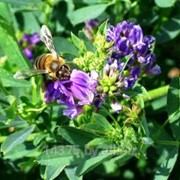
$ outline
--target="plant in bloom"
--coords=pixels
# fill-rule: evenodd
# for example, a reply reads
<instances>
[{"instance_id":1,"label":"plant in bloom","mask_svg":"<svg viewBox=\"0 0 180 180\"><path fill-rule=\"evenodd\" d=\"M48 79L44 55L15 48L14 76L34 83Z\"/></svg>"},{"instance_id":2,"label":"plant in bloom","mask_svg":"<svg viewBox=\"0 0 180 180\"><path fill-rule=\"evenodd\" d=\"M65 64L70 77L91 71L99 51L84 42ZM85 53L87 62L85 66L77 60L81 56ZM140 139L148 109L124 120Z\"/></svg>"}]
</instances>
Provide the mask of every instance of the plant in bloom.
<instances>
[{"instance_id":1,"label":"plant in bloom","mask_svg":"<svg viewBox=\"0 0 180 180\"><path fill-rule=\"evenodd\" d=\"M98 108L108 99L110 100L110 106L115 112L119 112L123 109L120 103L117 99L117 96L129 98L129 96L125 94L125 90L132 88L141 77L145 75L155 75L160 73L160 69L159 66L154 64L156 58L153 52L153 48L155 40L154 36L144 36L141 27L131 22L124 21L114 26L110 26L108 29L105 23L101 25L94 36L94 40L85 42L74 35L71 37L74 43L79 50L79 56L72 61L82 70L73 69L69 80L51 82L48 86L45 95L45 99L46 103L55 101L58 103L66 106L64 114L72 119L83 113L85 105L94 106ZM91 42L91 50L86 44Z\"/></svg>"},{"instance_id":2,"label":"plant in bloom","mask_svg":"<svg viewBox=\"0 0 180 180\"><path fill-rule=\"evenodd\" d=\"M69 80L61 81L52 81L48 86L45 95L45 100L47 103L50 102L57 101L57 103L64 105L67 107L64 111L64 115L65 115L71 118L75 118L76 117L84 111L83 108L84 105L93 105L93 103L96 93L97 82L98 74L94 71L92 71L90 75L82 71L74 69L72 72Z\"/></svg>"},{"instance_id":3,"label":"plant in bloom","mask_svg":"<svg viewBox=\"0 0 180 180\"><path fill-rule=\"evenodd\" d=\"M124 87L128 88L133 86L135 83L141 76L146 74L155 75L160 73L160 68L158 65L154 65L154 64L156 57L154 53L153 52L153 48L155 40L156 39L152 36L144 36L141 27L138 25L136 25L132 22L123 21L115 26L110 26L107 31L107 41L109 42L113 42L113 46L109 49L110 55L108 61L109 64L113 63L116 59L119 68L120 66L120 72L122 68L123 67L124 72L122 77L121 75L121 79L124 79ZM124 58L128 56L129 56L128 62L127 60L125 63Z\"/></svg>"},{"instance_id":4,"label":"plant in bloom","mask_svg":"<svg viewBox=\"0 0 180 180\"><path fill-rule=\"evenodd\" d=\"M35 60L34 59L33 53L35 45L40 42L40 38L38 34L39 33L35 33L31 34L24 34L22 38L19 42L19 44L23 50L23 53L27 58L28 59L31 61Z\"/></svg>"}]
</instances>

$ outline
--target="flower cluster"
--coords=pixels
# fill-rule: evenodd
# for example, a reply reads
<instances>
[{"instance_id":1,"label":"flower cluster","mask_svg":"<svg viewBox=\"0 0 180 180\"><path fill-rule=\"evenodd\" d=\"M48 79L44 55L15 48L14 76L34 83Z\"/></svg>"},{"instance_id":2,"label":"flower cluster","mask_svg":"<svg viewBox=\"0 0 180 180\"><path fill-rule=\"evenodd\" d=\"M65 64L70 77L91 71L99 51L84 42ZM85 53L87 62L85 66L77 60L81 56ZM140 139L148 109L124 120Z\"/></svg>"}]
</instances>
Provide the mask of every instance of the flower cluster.
<instances>
[{"instance_id":1,"label":"flower cluster","mask_svg":"<svg viewBox=\"0 0 180 180\"><path fill-rule=\"evenodd\" d=\"M32 33L34 34L24 34L22 38L19 42L19 45L22 47L24 55L31 61L34 59L33 53L34 47L36 44L40 42L40 38L38 34L36 33Z\"/></svg>"},{"instance_id":2,"label":"flower cluster","mask_svg":"<svg viewBox=\"0 0 180 180\"><path fill-rule=\"evenodd\" d=\"M83 106L86 105L92 105L93 103L96 91L98 74L94 71L89 75L86 73L82 71L78 70L73 70L72 72L69 80L61 81L52 81L48 86L45 95L45 100L47 103L50 102L57 101L57 103L64 105L68 108L64 110L64 115L65 115L71 118L74 118L83 112Z\"/></svg>"},{"instance_id":3,"label":"flower cluster","mask_svg":"<svg viewBox=\"0 0 180 180\"><path fill-rule=\"evenodd\" d=\"M158 65L154 65L155 59L155 55L153 52L153 48L155 40L154 36L144 36L141 27L131 22L123 21L115 26L111 26L107 29L106 25L101 25L94 37L93 41L90 42L92 51L90 51L86 45L82 40L77 37L72 37L75 38L74 44L79 48L79 56L72 61L82 70L72 70L72 72L69 80L51 82L47 88L45 95L46 102L50 102L57 101L57 103L67 106L63 114L71 118L75 118L84 111L83 106L86 105L94 105L98 108L107 97L111 98L110 107L117 112L121 111L122 107L119 102L116 101L116 96L120 94L123 98L128 96L123 91L129 88L132 88L139 79L146 74L156 75L160 73L160 69ZM80 42L83 46L83 52L82 48L79 44Z\"/></svg>"},{"instance_id":4,"label":"flower cluster","mask_svg":"<svg viewBox=\"0 0 180 180\"><path fill-rule=\"evenodd\" d=\"M136 25L132 22L123 21L115 26L110 26L107 31L107 41L109 42L113 42L113 46L109 49L110 55L108 58L108 63L111 64L115 62L116 61L118 67L120 72L123 70L126 73L123 73L124 77L122 76L121 75L121 80L123 79L125 88L129 88L132 87L138 79L139 78L141 74L148 74L155 75L160 73L160 67L157 65L154 66L154 64L156 57L154 53L152 52L155 39L153 36L144 36L141 27L138 25ZM129 57L128 59L124 57Z\"/></svg>"}]
</instances>

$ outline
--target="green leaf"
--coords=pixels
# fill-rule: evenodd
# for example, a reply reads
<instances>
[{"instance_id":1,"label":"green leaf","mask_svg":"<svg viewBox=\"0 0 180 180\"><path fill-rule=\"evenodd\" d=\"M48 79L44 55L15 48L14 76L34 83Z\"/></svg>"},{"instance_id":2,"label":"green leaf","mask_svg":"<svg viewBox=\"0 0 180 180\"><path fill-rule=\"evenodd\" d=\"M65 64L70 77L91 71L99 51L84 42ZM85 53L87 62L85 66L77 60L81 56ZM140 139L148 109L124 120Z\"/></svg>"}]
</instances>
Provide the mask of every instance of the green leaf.
<instances>
[{"instance_id":1,"label":"green leaf","mask_svg":"<svg viewBox=\"0 0 180 180\"><path fill-rule=\"evenodd\" d=\"M77 167L75 166L76 167L72 166L67 167L65 168L65 172L69 180L82 180L82 176L78 176L76 173L76 171Z\"/></svg>"},{"instance_id":2,"label":"green leaf","mask_svg":"<svg viewBox=\"0 0 180 180\"><path fill-rule=\"evenodd\" d=\"M4 112L6 112L6 118L9 119L14 119L14 118L16 115L16 111L17 107L16 102L16 98L14 96L10 95L8 96L6 96L5 99L10 105L6 108L5 107Z\"/></svg>"},{"instance_id":3,"label":"green leaf","mask_svg":"<svg viewBox=\"0 0 180 180\"><path fill-rule=\"evenodd\" d=\"M145 135L148 137L150 136L148 125L144 112L141 116L140 120L140 124Z\"/></svg>"},{"instance_id":4,"label":"green leaf","mask_svg":"<svg viewBox=\"0 0 180 180\"><path fill-rule=\"evenodd\" d=\"M175 78L175 80L174 78L170 84L170 86L168 91L167 102L168 108L167 110L169 115L171 115L178 110L180 110L180 78Z\"/></svg>"},{"instance_id":5,"label":"green leaf","mask_svg":"<svg viewBox=\"0 0 180 180\"><path fill-rule=\"evenodd\" d=\"M119 155L111 159L112 162L118 164L118 166L121 166L122 165L130 159L133 155L134 154L128 154L124 153L124 154Z\"/></svg>"},{"instance_id":6,"label":"green leaf","mask_svg":"<svg viewBox=\"0 0 180 180\"><path fill-rule=\"evenodd\" d=\"M109 2L109 0L82 0L84 3L89 4L97 4L102 3Z\"/></svg>"},{"instance_id":7,"label":"green leaf","mask_svg":"<svg viewBox=\"0 0 180 180\"><path fill-rule=\"evenodd\" d=\"M65 127L60 127L59 131L61 136L67 141L72 144L79 145L79 146L83 146L87 144L88 142L97 137L96 135L84 130L72 127L64 126Z\"/></svg>"},{"instance_id":8,"label":"green leaf","mask_svg":"<svg viewBox=\"0 0 180 180\"><path fill-rule=\"evenodd\" d=\"M133 96L137 95L148 96L148 92L146 90L142 85L138 84L137 84L130 90L126 90L123 92L129 96Z\"/></svg>"},{"instance_id":9,"label":"green leaf","mask_svg":"<svg viewBox=\"0 0 180 180\"><path fill-rule=\"evenodd\" d=\"M160 166L161 167L157 168L154 178L154 180L167 180L176 162L178 154L178 149L177 147L173 148L172 147L168 149L163 149L162 153L161 151L161 156L159 162L160 160Z\"/></svg>"},{"instance_id":10,"label":"green leaf","mask_svg":"<svg viewBox=\"0 0 180 180\"><path fill-rule=\"evenodd\" d=\"M167 102L167 98L168 97L164 96L162 97L161 97L158 99L152 101L151 105L153 110L156 111L161 109L165 107L166 107Z\"/></svg>"},{"instance_id":11,"label":"green leaf","mask_svg":"<svg viewBox=\"0 0 180 180\"><path fill-rule=\"evenodd\" d=\"M71 37L72 41L74 44L78 49L78 50L82 51L86 49L84 42L82 40L72 33L71 32Z\"/></svg>"},{"instance_id":12,"label":"green leaf","mask_svg":"<svg viewBox=\"0 0 180 180\"><path fill-rule=\"evenodd\" d=\"M20 162L18 163L18 167L19 169L23 169L23 171L26 175L27 174L34 168L34 159L32 158L30 159L29 159L25 161Z\"/></svg>"},{"instance_id":13,"label":"green leaf","mask_svg":"<svg viewBox=\"0 0 180 180\"><path fill-rule=\"evenodd\" d=\"M102 163L102 166L97 167L96 173L97 172L101 172L99 173L103 175L110 174L114 174L119 173L119 166L115 163L110 160L112 159L108 160Z\"/></svg>"},{"instance_id":14,"label":"green leaf","mask_svg":"<svg viewBox=\"0 0 180 180\"><path fill-rule=\"evenodd\" d=\"M99 28L98 26L98 31L97 32L103 35L106 35L107 30L107 26L108 20L107 20L100 24Z\"/></svg>"},{"instance_id":15,"label":"green leaf","mask_svg":"<svg viewBox=\"0 0 180 180\"><path fill-rule=\"evenodd\" d=\"M27 122L23 120L19 117L16 117L12 120L14 121L9 121L11 122L7 121L7 117L4 117L4 120L3 118L2 120L3 117L1 115L0 116L0 129L1 129L9 127L14 127L24 125L28 124L27 123ZM2 112L0 111L0 115Z\"/></svg>"},{"instance_id":16,"label":"green leaf","mask_svg":"<svg viewBox=\"0 0 180 180\"><path fill-rule=\"evenodd\" d=\"M37 19L32 12L24 12L22 13L23 23L23 28L24 32L32 33L39 32L40 30L40 26L37 20Z\"/></svg>"},{"instance_id":17,"label":"green leaf","mask_svg":"<svg viewBox=\"0 0 180 180\"><path fill-rule=\"evenodd\" d=\"M87 147L92 147L101 148L105 149L103 148L108 148L109 145L112 146L112 144L113 143L109 142L110 141L104 138L95 138L94 140L90 141L87 145Z\"/></svg>"},{"instance_id":18,"label":"green leaf","mask_svg":"<svg viewBox=\"0 0 180 180\"><path fill-rule=\"evenodd\" d=\"M84 7L78 9L74 11L70 14L69 13L69 18L72 24L75 25L76 25L85 21L86 20L88 20L96 18L104 12L109 5L110 4L99 4L95 5L91 5Z\"/></svg>"},{"instance_id":19,"label":"green leaf","mask_svg":"<svg viewBox=\"0 0 180 180\"><path fill-rule=\"evenodd\" d=\"M176 0L155 0L156 5L162 8L166 8L171 7L175 4Z\"/></svg>"},{"instance_id":20,"label":"green leaf","mask_svg":"<svg viewBox=\"0 0 180 180\"><path fill-rule=\"evenodd\" d=\"M97 124L102 128L106 130L109 129L107 130L111 129L114 129L112 125L109 123L105 117L99 114L93 113L93 119L95 122Z\"/></svg>"},{"instance_id":21,"label":"green leaf","mask_svg":"<svg viewBox=\"0 0 180 180\"><path fill-rule=\"evenodd\" d=\"M26 175L27 174L32 170L33 167L34 169L34 165L35 163L33 158L30 159L25 161L23 161L19 163L18 162L18 167L21 169L23 169L23 171Z\"/></svg>"},{"instance_id":22,"label":"green leaf","mask_svg":"<svg viewBox=\"0 0 180 180\"><path fill-rule=\"evenodd\" d=\"M18 145L25 141L28 136L33 132L34 128L34 126L30 126L30 127L25 128L8 136L6 140L2 143L1 149L5 155L7 153L10 151Z\"/></svg>"},{"instance_id":23,"label":"green leaf","mask_svg":"<svg viewBox=\"0 0 180 180\"><path fill-rule=\"evenodd\" d=\"M18 45L15 37L15 33L12 28L10 24L1 16L0 17L0 39L1 39L0 43L0 47L4 54L7 56L7 60L9 64L13 67L15 65L16 65L20 68L29 68L28 63L23 56L21 51Z\"/></svg>"},{"instance_id":24,"label":"green leaf","mask_svg":"<svg viewBox=\"0 0 180 180\"><path fill-rule=\"evenodd\" d=\"M157 41L158 43L162 43L167 42L175 38L179 35L180 31L180 15L176 15L178 16L175 16L167 21L161 28L159 32L157 34Z\"/></svg>"},{"instance_id":25,"label":"green leaf","mask_svg":"<svg viewBox=\"0 0 180 180\"><path fill-rule=\"evenodd\" d=\"M67 145L65 146L58 146L51 149L49 149L43 152L38 158L38 162L42 165L51 166L55 166L57 165L62 166L75 165L82 161L84 161L84 154L82 150L77 146L73 145Z\"/></svg>"},{"instance_id":26,"label":"green leaf","mask_svg":"<svg viewBox=\"0 0 180 180\"><path fill-rule=\"evenodd\" d=\"M90 51L95 52L95 49L92 43L87 37L84 31L79 31L78 35L80 39L82 39L83 40L87 50Z\"/></svg>"},{"instance_id":27,"label":"green leaf","mask_svg":"<svg viewBox=\"0 0 180 180\"><path fill-rule=\"evenodd\" d=\"M173 134L176 139L180 140L180 130L179 132L180 126L180 78L174 78L170 84L170 85L167 98L167 109L170 121L169 121L171 129L172 129Z\"/></svg>"},{"instance_id":28,"label":"green leaf","mask_svg":"<svg viewBox=\"0 0 180 180\"><path fill-rule=\"evenodd\" d=\"M76 47L73 45L75 44L73 44L65 38L61 37L54 37L53 40L54 40L54 44L56 48L57 52L61 53L59 54L64 53L62 54L67 53L69 54L69 53L75 56L77 55L78 51Z\"/></svg>"},{"instance_id":29,"label":"green leaf","mask_svg":"<svg viewBox=\"0 0 180 180\"><path fill-rule=\"evenodd\" d=\"M36 135L33 141L33 144L36 146L44 139L48 136L45 134L40 134L40 133Z\"/></svg>"},{"instance_id":30,"label":"green leaf","mask_svg":"<svg viewBox=\"0 0 180 180\"><path fill-rule=\"evenodd\" d=\"M99 165L106 160L110 159L112 157L113 153L109 153L104 151L103 153L103 150L100 154L94 157L92 157L89 159L88 159L82 163L78 166L76 171L78 175L83 175L88 172L90 171Z\"/></svg>"},{"instance_id":31,"label":"green leaf","mask_svg":"<svg viewBox=\"0 0 180 180\"><path fill-rule=\"evenodd\" d=\"M19 1L15 0L1 0L1 2L8 3L10 3L14 5L38 5L42 4L42 1L40 0L17 0Z\"/></svg>"},{"instance_id":32,"label":"green leaf","mask_svg":"<svg viewBox=\"0 0 180 180\"><path fill-rule=\"evenodd\" d=\"M29 144L20 144L18 145L12 149L13 150L7 152L4 156L5 159L9 159L13 160L21 158L27 156L25 157L30 157L32 153L34 157L34 152L37 151L37 148L36 148ZM39 152L38 153L39 155Z\"/></svg>"},{"instance_id":33,"label":"green leaf","mask_svg":"<svg viewBox=\"0 0 180 180\"><path fill-rule=\"evenodd\" d=\"M5 19L11 24L12 24L15 29L17 30L18 26L17 21L14 15L10 6L8 5L10 4L0 2L0 8L1 16Z\"/></svg>"},{"instance_id":34,"label":"green leaf","mask_svg":"<svg viewBox=\"0 0 180 180\"><path fill-rule=\"evenodd\" d=\"M45 170L45 179L49 180L53 180L54 179L62 172L65 167L66 166L62 166L56 165L54 166L47 166Z\"/></svg>"},{"instance_id":35,"label":"green leaf","mask_svg":"<svg viewBox=\"0 0 180 180\"><path fill-rule=\"evenodd\" d=\"M83 124L81 127L83 129L94 133L99 134L106 133L106 129L102 128L101 126L94 122L94 123Z\"/></svg>"}]
</instances>

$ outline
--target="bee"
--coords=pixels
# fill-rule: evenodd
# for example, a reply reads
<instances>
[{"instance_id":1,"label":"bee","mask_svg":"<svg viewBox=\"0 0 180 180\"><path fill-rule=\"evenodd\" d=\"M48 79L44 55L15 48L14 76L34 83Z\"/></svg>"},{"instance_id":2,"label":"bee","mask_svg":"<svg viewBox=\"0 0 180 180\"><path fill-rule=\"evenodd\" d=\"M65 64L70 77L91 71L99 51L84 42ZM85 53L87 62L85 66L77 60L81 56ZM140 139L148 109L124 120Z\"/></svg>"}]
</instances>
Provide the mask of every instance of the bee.
<instances>
[{"instance_id":1,"label":"bee","mask_svg":"<svg viewBox=\"0 0 180 180\"><path fill-rule=\"evenodd\" d=\"M37 57L34 63L34 69L27 69L18 71L14 74L14 78L17 79L26 79L36 75L43 74L47 74L54 80L68 80L70 77L71 70L69 66L66 63L65 65L65 60L63 57L59 56L55 49L54 44L52 39L52 35L50 31L46 25L43 25L41 28L40 33L40 37L41 41L45 44L47 48L51 53L43 54Z\"/></svg>"}]
</instances>

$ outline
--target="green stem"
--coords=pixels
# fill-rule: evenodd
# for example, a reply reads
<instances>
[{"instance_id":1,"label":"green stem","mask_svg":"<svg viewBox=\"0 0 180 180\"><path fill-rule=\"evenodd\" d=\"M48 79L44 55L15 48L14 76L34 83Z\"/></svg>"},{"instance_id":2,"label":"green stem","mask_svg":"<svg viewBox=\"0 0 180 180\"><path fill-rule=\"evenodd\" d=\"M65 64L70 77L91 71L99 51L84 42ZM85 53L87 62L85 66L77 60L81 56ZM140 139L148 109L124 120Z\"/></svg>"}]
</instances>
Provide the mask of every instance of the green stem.
<instances>
[{"instance_id":1,"label":"green stem","mask_svg":"<svg viewBox=\"0 0 180 180\"><path fill-rule=\"evenodd\" d=\"M113 115L108 111L107 110L106 108L102 106L103 107L101 107L104 111L113 121L116 125L119 125Z\"/></svg>"},{"instance_id":2,"label":"green stem","mask_svg":"<svg viewBox=\"0 0 180 180\"><path fill-rule=\"evenodd\" d=\"M47 109L47 105L44 104L41 108L27 108L26 111L40 112L44 110L46 107Z\"/></svg>"},{"instance_id":3,"label":"green stem","mask_svg":"<svg viewBox=\"0 0 180 180\"><path fill-rule=\"evenodd\" d=\"M0 89L5 95L9 95L9 93L3 85L0 79Z\"/></svg>"},{"instance_id":4,"label":"green stem","mask_svg":"<svg viewBox=\"0 0 180 180\"><path fill-rule=\"evenodd\" d=\"M148 95L143 97L144 101L145 102L159 98L163 96L167 95L168 90L169 86L167 85L153 90L148 91Z\"/></svg>"},{"instance_id":5,"label":"green stem","mask_svg":"<svg viewBox=\"0 0 180 180\"><path fill-rule=\"evenodd\" d=\"M161 140L157 140L156 139L155 144L162 145L175 146L179 147L180 145L180 141L171 141Z\"/></svg>"}]
</instances>

